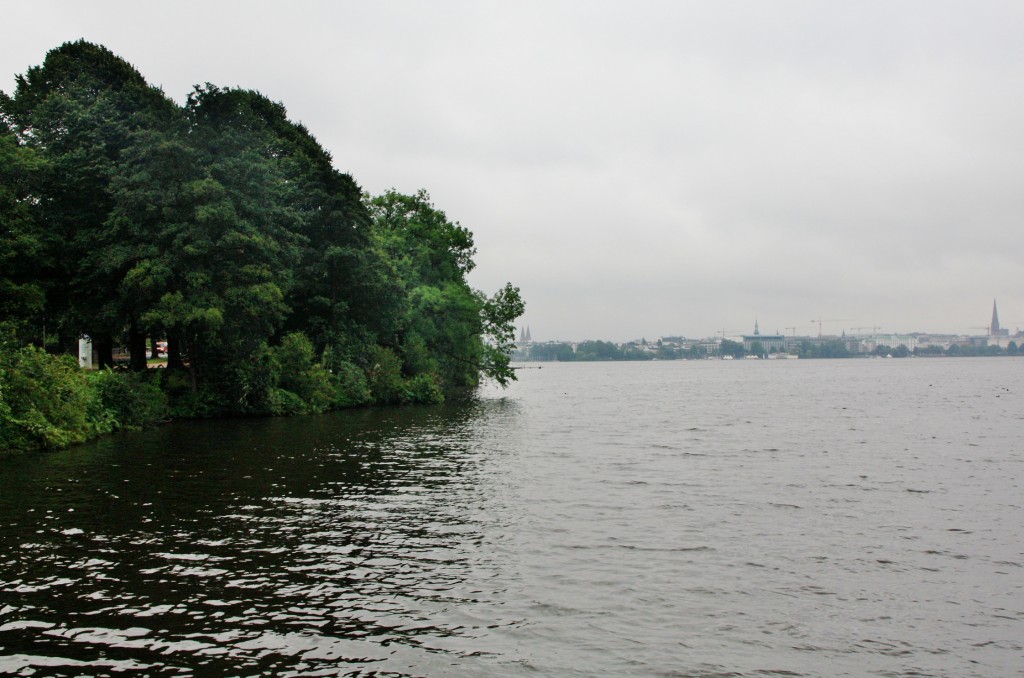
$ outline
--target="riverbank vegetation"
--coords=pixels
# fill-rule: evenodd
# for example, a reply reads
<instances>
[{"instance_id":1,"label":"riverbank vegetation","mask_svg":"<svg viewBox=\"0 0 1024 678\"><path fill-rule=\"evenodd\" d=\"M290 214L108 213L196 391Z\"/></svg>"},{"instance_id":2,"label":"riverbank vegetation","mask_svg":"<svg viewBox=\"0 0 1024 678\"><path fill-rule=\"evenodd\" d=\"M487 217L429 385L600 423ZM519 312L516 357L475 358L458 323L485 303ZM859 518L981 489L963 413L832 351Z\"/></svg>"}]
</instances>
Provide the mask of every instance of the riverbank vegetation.
<instances>
[{"instance_id":1,"label":"riverbank vegetation","mask_svg":"<svg viewBox=\"0 0 1024 678\"><path fill-rule=\"evenodd\" d=\"M482 376L505 384L515 376L509 364L516 320L524 310L518 289L509 284L489 297L467 283L476 250L471 231L448 219L424 191L366 196L305 127L288 119L285 107L252 90L197 86L180 107L125 61L102 47L82 41L63 45L17 79L13 94L0 97L0 449L56 448L107 432L170 416L284 415L368 404L435 403L473 388ZM99 371L86 374L74 360L81 336L91 338ZM153 371L146 363L166 341L167 367ZM115 349L124 349L125 372L115 371Z\"/></svg>"}]
</instances>

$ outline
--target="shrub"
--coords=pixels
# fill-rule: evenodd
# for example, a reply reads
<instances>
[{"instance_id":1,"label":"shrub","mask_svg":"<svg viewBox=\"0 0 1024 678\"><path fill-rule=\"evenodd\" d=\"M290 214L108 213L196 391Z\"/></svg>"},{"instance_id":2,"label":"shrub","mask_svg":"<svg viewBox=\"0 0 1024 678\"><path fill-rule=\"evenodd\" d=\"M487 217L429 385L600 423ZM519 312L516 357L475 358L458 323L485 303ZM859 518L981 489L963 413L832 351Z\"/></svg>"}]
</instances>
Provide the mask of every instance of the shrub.
<instances>
[{"instance_id":1,"label":"shrub","mask_svg":"<svg viewBox=\"0 0 1024 678\"><path fill-rule=\"evenodd\" d=\"M410 402L421 404L438 404L444 402L444 394L439 379L436 374L419 374L408 381L408 390Z\"/></svg>"},{"instance_id":2,"label":"shrub","mask_svg":"<svg viewBox=\"0 0 1024 678\"><path fill-rule=\"evenodd\" d=\"M207 418L216 416L224 411L222 403L223 399L218 393L208 386L202 386L195 392L188 390L174 397L171 402L169 416L173 418Z\"/></svg>"},{"instance_id":3,"label":"shrub","mask_svg":"<svg viewBox=\"0 0 1024 678\"><path fill-rule=\"evenodd\" d=\"M270 390L269 399L269 414L280 416L308 413L309 409L308 404L298 395L290 391L279 388L274 388Z\"/></svg>"},{"instance_id":4,"label":"shrub","mask_svg":"<svg viewBox=\"0 0 1024 678\"><path fill-rule=\"evenodd\" d=\"M115 372L107 369L89 374L89 381L98 394L104 408L111 418L115 429L137 429L166 417L169 410L167 396L147 373L137 373Z\"/></svg>"},{"instance_id":5,"label":"shrub","mask_svg":"<svg viewBox=\"0 0 1024 678\"><path fill-rule=\"evenodd\" d=\"M179 368L169 368L158 370L161 377L161 382L162 390L170 396L175 397L182 396L191 391L191 379L189 374L186 370Z\"/></svg>"},{"instance_id":6,"label":"shrub","mask_svg":"<svg viewBox=\"0 0 1024 678\"><path fill-rule=\"evenodd\" d=\"M240 356L220 366L218 378L221 384L212 384L213 390L222 393L222 408L230 413L256 415L273 414L273 404L271 400L271 392L279 383L280 368L274 351L264 343L259 343L248 356Z\"/></svg>"},{"instance_id":7,"label":"shrub","mask_svg":"<svg viewBox=\"0 0 1024 678\"><path fill-rule=\"evenodd\" d=\"M330 407L335 396L331 373L321 364L315 362L315 350L311 341L301 332L287 334L283 339L281 345L273 349L280 376L279 387L294 394L305 404L300 411L316 413L324 411Z\"/></svg>"},{"instance_id":8,"label":"shrub","mask_svg":"<svg viewBox=\"0 0 1024 678\"><path fill-rule=\"evenodd\" d=\"M378 404L399 404L407 401L408 395L404 381L401 374L401 361L390 349L374 345L369 351L368 359L367 380L373 401Z\"/></svg>"},{"instance_id":9,"label":"shrub","mask_svg":"<svg viewBox=\"0 0 1024 678\"><path fill-rule=\"evenodd\" d=\"M370 403L373 398L365 373L356 365L347 361L342 361L337 364L334 375L334 394L332 406L336 408L354 407Z\"/></svg>"},{"instance_id":10,"label":"shrub","mask_svg":"<svg viewBox=\"0 0 1024 678\"><path fill-rule=\"evenodd\" d=\"M4 405L0 412L0 440L7 451L14 451L40 448L57 449L84 441L93 436L114 430L112 417L107 416L96 391L90 388L83 373L72 356L50 356L39 348L26 347L16 351L0 353L0 395Z\"/></svg>"}]
</instances>

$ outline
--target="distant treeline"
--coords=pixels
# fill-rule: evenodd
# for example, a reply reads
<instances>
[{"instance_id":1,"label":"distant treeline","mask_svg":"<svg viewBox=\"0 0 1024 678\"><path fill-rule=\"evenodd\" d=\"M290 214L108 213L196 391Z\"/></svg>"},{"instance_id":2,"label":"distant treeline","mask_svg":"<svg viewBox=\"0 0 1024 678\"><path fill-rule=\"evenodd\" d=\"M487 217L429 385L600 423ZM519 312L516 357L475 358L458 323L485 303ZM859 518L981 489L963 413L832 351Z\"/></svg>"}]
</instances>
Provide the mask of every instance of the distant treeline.
<instances>
[{"instance_id":1,"label":"distant treeline","mask_svg":"<svg viewBox=\"0 0 1024 678\"><path fill-rule=\"evenodd\" d=\"M703 345L694 345L687 348L661 343L634 342L621 345L598 340L577 343L575 352L572 344L564 342L540 343L517 349L513 355L513 360L554 361L565 362L586 361L700 360L710 356ZM921 347L910 350L904 346L895 347L879 346L869 353L850 351L845 342L837 339L820 343L805 341L793 350L792 354L804 359L862 358L875 356L900 358L913 356L928 357L942 356L959 357L994 356L1016 356L1019 352L1017 344L1011 340L1008 347L964 345L954 344L947 349L940 346ZM734 358L743 358L749 355L764 356L767 352L755 342L748 352L740 342L724 340L710 357L730 356Z\"/></svg>"},{"instance_id":2,"label":"distant treeline","mask_svg":"<svg viewBox=\"0 0 1024 678\"><path fill-rule=\"evenodd\" d=\"M182 107L151 85L129 64L102 47L79 40L50 51L41 65L18 77L13 95L0 95L0 450L60 446L88 435L165 416L267 415L310 412L368 403L436 402L475 386L482 374L504 384L515 376L509 365L516 319L524 310L518 289L509 284L490 297L472 289L466 281L476 252L472 234L433 206L426 192L365 196L351 176L334 169L331 156L302 125L289 120L284 107L251 90L196 86ZM132 377L78 375L73 358L81 336L91 337L101 369L115 366L115 348L124 348ZM118 410L119 389L150 401L130 416ZM146 369L162 343L167 342L166 370Z\"/></svg>"}]
</instances>

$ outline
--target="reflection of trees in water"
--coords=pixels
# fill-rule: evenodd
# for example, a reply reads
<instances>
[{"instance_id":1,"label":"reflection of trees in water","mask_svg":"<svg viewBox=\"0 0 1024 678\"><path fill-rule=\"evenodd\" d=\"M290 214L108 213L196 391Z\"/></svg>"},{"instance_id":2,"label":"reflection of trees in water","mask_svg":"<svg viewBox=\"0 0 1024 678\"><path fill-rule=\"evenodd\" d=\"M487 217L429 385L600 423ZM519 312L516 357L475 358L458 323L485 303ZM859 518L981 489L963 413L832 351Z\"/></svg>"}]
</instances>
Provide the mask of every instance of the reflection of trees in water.
<instances>
[{"instance_id":1,"label":"reflection of trees in water","mask_svg":"<svg viewBox=\"0 0 1024 678\"><path fill-rule=\"evenodd\" d=\"M483 631L466 625L465 611L486 599L479 586L493 568L481 551L479 473L485 473L490 446L481 442L493 423L516 415L514 402L482 399L438 407L351 411L318 417L183 423L103 441L52 456L20 487L18 507L34 511L4 545L12 556L0 565L0 581L19 583L0 590L0 607L9 606L30 626L0 630L0 642L7 652L88 661L131 660L151 671L198 664L213 672L282 670L300 663L310 669L361 658L371 662L389 656L388 645L451 651ZM64 511L59 521L52 517L47 486ZM37 530L43 530L26 549L16 546ZM79 634L82 628L101 629L104 633Z\"/></svg>"}]
</instances>

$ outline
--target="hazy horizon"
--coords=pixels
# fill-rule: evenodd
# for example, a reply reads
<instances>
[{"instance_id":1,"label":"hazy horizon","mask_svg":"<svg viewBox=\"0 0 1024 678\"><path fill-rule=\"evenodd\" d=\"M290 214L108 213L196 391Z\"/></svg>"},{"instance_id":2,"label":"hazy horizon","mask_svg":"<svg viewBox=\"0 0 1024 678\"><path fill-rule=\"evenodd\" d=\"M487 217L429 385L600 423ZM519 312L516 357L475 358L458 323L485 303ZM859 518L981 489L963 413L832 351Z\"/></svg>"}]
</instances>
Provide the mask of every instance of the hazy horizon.
<instances>
[{"instance_id":1,"label":"hazy horizon","mask_svg":"<svg viewBox=\"0 0 1024 678\"><path fill-rule=\"evenodd\" d=\"M13 92L15 75L42 63L48 50L80 37L108 47L180 103L196 83L252 88L285 105L332 153L336 164L368 192L429 190L436 205L475 234L478 252L470 283L490 294L508 280L522 288L533 338L626 340L670 335L705 336L750 332L758 319L762 331L816 335L819 316L825 333L877 325L887 332L983 333L996 298L1003 328L1024 326L1024 264L1016 251L1024 200L1021 190L1024 101L1024 6L1010 2L706 3L676 2L598 3L540 2L306 2L294 8L271 2L143 4L118 1L84 4L42 0L25 9L26 20L0 46L0 91Z\"/></svg>"},{"instance_id":2,"label":"hazy horizon","mask_svg":"<svg viewBox=\"0 0 1024 678\"><path fill-rule=\"evenodd\" d=\"M553 342L612 341L619 343L646 340L650 342L669 337L683 337L687 339L728 338L754 335L755 326L752 322L750 327L735 329L720 329L708 334L699 334L682 332L674 333L663 332L652 334L631 336L625 339L611 339L607 337L593 336L552 337L540 335L526 322L520 324L517 330L517 339L522 330L529 329L531 341L538 343ZM858 326L822 320L821 336L830 337L846 335L850 336L929 335L988 336L988 327L976 326L965 330L929 331L901 328L884 328L876 326ZM817 321L805 331L794 331L793 325L784 327L766 325L757 320L757 328L761 335L807 336L818 337ZM1011 339L1021 329L1016 326L1008 327L1000 319L1001 329L1009 329ZM620 331L617 335L627 336L628 331Z\"/></svg>"}]
</instances>

